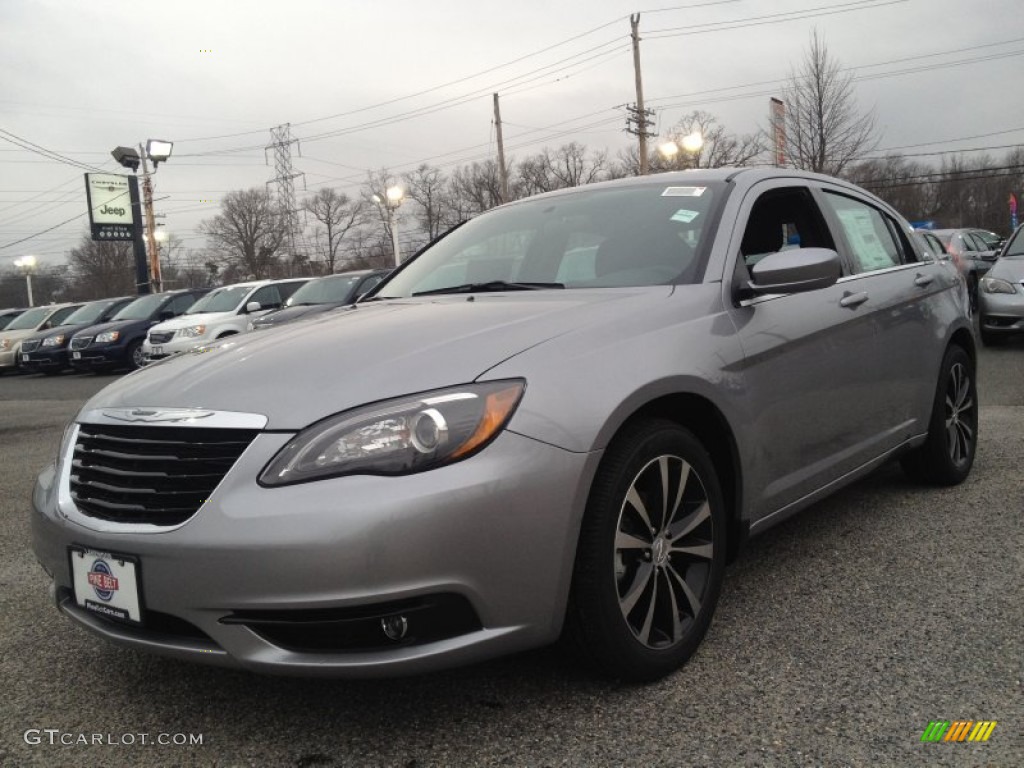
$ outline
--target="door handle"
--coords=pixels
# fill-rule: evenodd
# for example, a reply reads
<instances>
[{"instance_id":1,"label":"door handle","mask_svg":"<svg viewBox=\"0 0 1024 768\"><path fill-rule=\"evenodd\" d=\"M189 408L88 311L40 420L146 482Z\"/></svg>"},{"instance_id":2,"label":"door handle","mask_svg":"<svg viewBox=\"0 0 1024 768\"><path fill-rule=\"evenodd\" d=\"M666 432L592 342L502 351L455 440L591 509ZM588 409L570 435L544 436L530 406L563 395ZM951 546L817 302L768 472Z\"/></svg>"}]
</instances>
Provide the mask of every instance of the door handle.
<instances>
[{"instance_id":1,"label":"door handle","mask_svg":"<svg viewBox=\"0 0 1024 768\"><path fill-rule=\"evenodd\" d=\"M848 293L843 296L840 301L840 306L849 308L858 306L868 300L868 293L864 292L857 293Z\"/></svg>"},{"instance_id":2,"label":"door handle","mask_svg":"<svg viewBox=\"0 0 1024 768\"><path fill-rule=\"evenodd\" d=\"M932 275L923 275L919 274L915 277L914 284L920 287L925 287L929 285L933 282L934 278Z\"/></svg>"}]
</instances>

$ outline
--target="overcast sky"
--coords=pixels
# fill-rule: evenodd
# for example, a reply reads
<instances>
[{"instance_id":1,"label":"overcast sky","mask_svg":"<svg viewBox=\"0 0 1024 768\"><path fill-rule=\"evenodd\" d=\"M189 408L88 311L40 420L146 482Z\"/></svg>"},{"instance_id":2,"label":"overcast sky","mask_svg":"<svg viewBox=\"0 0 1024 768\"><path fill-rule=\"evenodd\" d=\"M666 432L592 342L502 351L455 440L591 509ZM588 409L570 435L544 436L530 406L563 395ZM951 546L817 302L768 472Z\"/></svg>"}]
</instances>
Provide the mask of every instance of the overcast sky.
<instances>
[{"instance_id":1,"label":"overcast sky","mask_svg":"<svg viewBox=\"0 0 1024 768\"><path fill-rule=\"evenodd\" d=\"M175 141L174 155L155 175L157 208L167 229L197 248L196 225L215 213L225 191L264 186L274 173L263 157L270 127L287 122L302 145L292 162L311 192L328 185L354 194L369 169L409 170L424 161L444 167L494 156L491 92L500 92L507 153L514 158L574 140L615 153L630 142L621 105L635 100L628 15L640 11L645 96L665 129L695 107L713 112L730 132L750 133L765 125L769 96L804 54L811 31L817 26L833 56L855 72L858 105L877 111L881 148L921 145L904 151L920 153L1024 143L1024 99L1020 98L1024 29L1020 0L690 0L684 3L604 0L582 2L459 0L290 0L178 0L158 3L151 0L3 0L0 4L0 251L0 266L28 253L58 263L86 230L83 169L22 149L9 141L15 137L105 171L120 171L109 150L155 138Z\"/></svg>"}]
</instances>

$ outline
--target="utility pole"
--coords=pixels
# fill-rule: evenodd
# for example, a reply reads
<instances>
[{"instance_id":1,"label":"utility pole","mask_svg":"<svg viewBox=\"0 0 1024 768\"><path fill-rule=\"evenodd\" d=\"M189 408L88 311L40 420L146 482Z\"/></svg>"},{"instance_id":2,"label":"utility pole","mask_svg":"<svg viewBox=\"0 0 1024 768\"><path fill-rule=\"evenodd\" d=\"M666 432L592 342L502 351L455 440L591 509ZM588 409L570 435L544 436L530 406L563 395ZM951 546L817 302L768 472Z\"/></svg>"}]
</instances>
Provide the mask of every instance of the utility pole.
<instances>
[{"instance_id":1,"label":"utility pole","mask_svg":"<svg viewBox=\"0 0 1024 768\"><path fill-rule=\"evenodd\" d=\"M653 111L644 108L639 44L640 40L639 33L640 13L630 15L631 33L635 75L636 103L627 107L629 114L627 118L627 132L637 135L639 139L639 159L640 175L648 175L648 160L647 139L653 137L653 133L649 131L648 126L653 115Z\"/></svg>"},{"instance_id":2,"label":"utility pole","mask_svg":"<svg viewBox=\"0 0 1024 768\"><path fill-rule=\"evenodd\" d=\"M146 223L146 246L149 257L150 293L159 293L162 289L162 277L158 243L155 237L155 219L153 209L153 195L152 182L148 164L148 156L141 142L139 147L143 173L143 200Z\"/></svg>"},{"instance_id":3,"label":"utility pole","mask_svg":"<svg viewBox=\"0 0 1024 768\"><path fill-rule=\"evenodd\" d=\"M507 169L505 162L503 143L503 136L498 93L493 93L494 117L496 132L497 149L501 189L501 203L509 202L508 178Z\"/></svg>"}]
</instances>

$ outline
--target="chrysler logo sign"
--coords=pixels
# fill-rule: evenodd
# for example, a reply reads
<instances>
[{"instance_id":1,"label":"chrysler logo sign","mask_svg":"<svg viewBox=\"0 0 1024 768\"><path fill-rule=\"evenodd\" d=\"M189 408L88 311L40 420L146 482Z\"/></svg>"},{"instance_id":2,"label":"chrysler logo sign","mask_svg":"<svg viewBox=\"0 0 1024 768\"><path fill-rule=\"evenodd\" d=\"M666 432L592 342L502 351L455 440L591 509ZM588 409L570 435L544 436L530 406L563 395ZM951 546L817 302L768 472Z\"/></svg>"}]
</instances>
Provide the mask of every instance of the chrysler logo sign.
<instances>
[{"instance_id":1,"label":"chrysler logo sign","mask_svg":"<svg viewBox=\"0 0 1024 768\"><path fill-rule=\"evenodd\" d=\"M187 408L173 409L138 408L112 409L104 409L103 414L109 418L127 422L166 423L186 422L205 418L214 415L214 411Z\"/></svg>"}]
</instances>

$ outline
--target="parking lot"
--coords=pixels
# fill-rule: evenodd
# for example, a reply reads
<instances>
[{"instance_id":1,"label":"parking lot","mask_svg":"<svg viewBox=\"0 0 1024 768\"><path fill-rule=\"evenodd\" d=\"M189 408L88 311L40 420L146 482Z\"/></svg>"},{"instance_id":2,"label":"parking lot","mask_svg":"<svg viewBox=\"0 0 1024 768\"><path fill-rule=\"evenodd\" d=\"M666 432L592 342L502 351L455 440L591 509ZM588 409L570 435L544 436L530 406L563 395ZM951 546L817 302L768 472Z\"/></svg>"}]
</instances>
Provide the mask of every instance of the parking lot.
<instances>
[{"instance_id":1,"label":"parking lot","mask_svg":"<svg viewBox=\"0 0 1024 768\"><path fill-rule=\"evenodd\" d=\"M1024 526L1024 481L1024 344L1016 342L980 352L981 437L974 471L964 486L938 490L914 486L892 465L754 540L728 570L721 602L704 645L682 671L652 686L624 686L593 678L551 648L456 671L409 679L352 682L270 678L165 660L105 644L59 615L48 599L46 579L29 548L28 498L35 473L51 459L63 426L86 399L115 376L0 377L0 604L5 620L0 635L0 668L4 682L0 766L348 766L573 765L979 765L1024 765ZM932 720L995 720L998 724L986 743L921 743L921 734Z\"/></svg>"}]
</instances>

